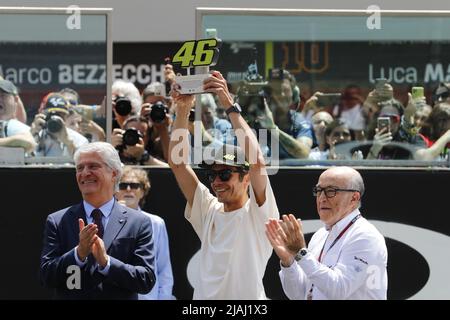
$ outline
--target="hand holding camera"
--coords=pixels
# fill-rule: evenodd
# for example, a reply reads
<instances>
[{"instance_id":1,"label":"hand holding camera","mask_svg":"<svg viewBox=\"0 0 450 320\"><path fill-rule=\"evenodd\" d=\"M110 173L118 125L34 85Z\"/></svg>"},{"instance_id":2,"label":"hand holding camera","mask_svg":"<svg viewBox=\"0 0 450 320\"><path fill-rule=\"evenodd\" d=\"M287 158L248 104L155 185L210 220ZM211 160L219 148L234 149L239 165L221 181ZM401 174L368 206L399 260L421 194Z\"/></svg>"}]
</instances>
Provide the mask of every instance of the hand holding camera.
<instances>
[{"instance_id":1,"label":"hand holding camera","mask_svg":"<svg viewBox=\"0 0 450 320\"><path fill-rule=\"evenodd\" d=\"M128 157L126 158L140 159L145 150L144 147L143 137L141 133L137 129L133 128L129 128L125 130L115 128L113 131L112 136L112 144L119 152L123 156Z\"/></svg>"},{"instance_id":2,"label":"hand holding camera","mask_svg":"<svg viewBox=\"0 0 450 320\"><path fill-rule=\"evenodd\" d=\"M117 114L124 117L130 114L132 110L132 106L131 102L129 98L125 96L116 96L113 100L113 107Z\"/></svg>"},{"instance_id":3,"label":"hand holding camera","mask_svg":"<svg viewBox=\"0 0 450 320\"><path fill-rule=\"evenodd\" d=\"M265 99L264 100L264 104L265 108L264 109L264 113L259 115L257 118L257 121L259 125L261 128L270 130L272 129L276 129L276 126L274 121L272 112L271 112Z\"/></svg>"},{"instance_id":4,"label":"hand holding camera","mask_svg":"<svg viewBox=\"0 0 450 320\"><path fill-rule=\"evenodd\" d=\"M44 129L46 122L46 118L45 114L41 113L37 114L36 114L34 119L31 125L31 134L34 136L38 134L39 134L40 131Z\"/></svg>"},{"instance_id":5,"label":"hand holding camera","mask_svg":"<svg viewBox=\"0 0 450 320\"><path fill-rule=\"evenodd\" d=\"M321 92L316 92L306 101L302 110L302 113L306 116L309 114L314 114L318 107L317 104L318 96L324 94Z\"/></svg>"},{"instance_id":6,"label":"hand holding camera","mask_svg":"<svg viewBox=\"0 0 450 320\"><path fill-rule=\"evenodd\" d=\"M125 147L123 150L123 155L126 157L135 159L140 160L145 151L143 139L142 138L138 132L136 129L127 129L127 130L124 134L124 141ZM137 137L137 142L132 145L126 143L129 143L136 142L134 141ZM133 131L127 131L129 130L133 130L137 131L136 133L130 133ZM131 141L132 138L133 141ZM138 134L137 136L135 135Z\"/></svg>"},{"instance_id":7,"label":"hand holding camera","mask_svg":"<svg viewBox=\"0 0 450 320\"><path fill-rule=\"evenodd\" d=\"M341 93L322 93L317 95L317 100L316 105L321 108L326 107L332 107L340 103L341 97Z\"/></svg>"},{"instance_id":8,"label":"hand holding camera","mask_svg":"<svg viewBox=\"0 0 450 320\"><path fill-rule=\"evenodd\" d=\"M111 139L111 143L116 149L119 145L120 147L123 143L123 134L124 130L118 128L114 128L112 134Z\"/></svg>"},{"instance_id":9,"label":"hand holding camera","mask_svg":"<svg viewBox=\"0 0 450 320\"><path fill-rule=\"evenodd\" d=\"M375 131L376 131L376 133L374 137L372 146L370 150L370 155L371 153L375 159L381 151L384 146L390 143L393 139L391 132L388 129L388 127L380 125Z\"/></svg>"},{"instance_id":10,"label":"hand holding camera","mask_svg":"<svg viewBox=\"0 0 450 320\"><path fill-rule=\"evenodd\" d=\"M417 105L425 102L421 102L421 100L418 100L414 99L411 93L408 93L408 102L406 107L404 111L404 118L407 123L411 125L414 124L414 116L417 111Z\"/></svg>"},{"instance_id":11,"label":"hand holding camera","mask_svg":"<svg viewBox=\"0 0 450 320\"><path fill-rule=\"evenodd\" d=\"M385 101L392 99L393 99L393 88L387 81L387 79L383 78L379 78L375 79L375 86L374 95L376 99L376 102L380 102Z\"/></svg>"}]
</instances>

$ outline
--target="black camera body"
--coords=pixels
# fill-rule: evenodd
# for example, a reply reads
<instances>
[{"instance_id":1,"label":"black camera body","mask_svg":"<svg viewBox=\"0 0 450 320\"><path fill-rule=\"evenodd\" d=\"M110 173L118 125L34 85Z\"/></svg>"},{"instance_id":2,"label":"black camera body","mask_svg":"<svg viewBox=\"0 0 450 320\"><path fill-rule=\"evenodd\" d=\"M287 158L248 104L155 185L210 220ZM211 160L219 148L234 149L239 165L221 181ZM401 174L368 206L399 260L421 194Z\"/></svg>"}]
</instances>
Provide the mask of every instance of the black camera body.
<instances>
[{"instance_id":1,"label":"black camera body","mask_svg":"<svg viewBox=\"0 0 450 320\"><path fill-rule=\"evenodd\" d=\"M168 107L162 102L158 101L152 105L151 108L149 115L152 121L158 123L163 122L167 115L169 111Z\"/></svg>"},{"instance_id":2,"label":"black camera body","mask_svg":"<svg viewBox=\"0 0 450 320\"><path fill-rule=\"evenodd\" d=\"M187 119L191 122L194 122L195 120L195 108L192 108L190 111L189 118Z\"/></svg>"},{"instance_id":3,"label":"black camera body","mask_svg":"<svg viewBox=\"0 0 450 320\"><path fill-rule=\"evenodd\" d=\"M127 128L123 134L122 142L123 140L123 146L134 146L138 143L140 138L142 137L141 133L137 129L133 128L129 128L128 130Z\"/></svg>"},{"instance_id":4,"label":"black camera body","mask_svg":"<svg viewBox=\"0 0 450 320\"><path fill-rule=\"evenodd\" d=\"M45 121L46 121L45 128L49 133L53 133L54 134L60 132L64 126L64 121L58 114L53 112L49 112L46 116Z\"/></svg>"},{"instance_id":5,"label":"black camera body","mask_svg":"<svg viewBox=\"0 0 450 320\"><path fill-rule=\"evenodd\" d=\"M132 107L131 102L129 98L125 96L118 96L114 99L115 105L115 109L118 114L122 116L126 116L130 114L132 110Z\"/></svg>"},{"instance_id":6,"label":"black camera body","mask_svg":"<svg viewBox=\"0 0 450 320\"><path fill-rule=\"evenodd\" d=\"M267 96L268 82L262 81L254 82L245 80L241 81L237 90L237 96L238 102L242 108L246 108L248 106L252 103L257 103L260 108L264 110L264 105L261 105L261 98Z\"/></svg>"}]
</instances>

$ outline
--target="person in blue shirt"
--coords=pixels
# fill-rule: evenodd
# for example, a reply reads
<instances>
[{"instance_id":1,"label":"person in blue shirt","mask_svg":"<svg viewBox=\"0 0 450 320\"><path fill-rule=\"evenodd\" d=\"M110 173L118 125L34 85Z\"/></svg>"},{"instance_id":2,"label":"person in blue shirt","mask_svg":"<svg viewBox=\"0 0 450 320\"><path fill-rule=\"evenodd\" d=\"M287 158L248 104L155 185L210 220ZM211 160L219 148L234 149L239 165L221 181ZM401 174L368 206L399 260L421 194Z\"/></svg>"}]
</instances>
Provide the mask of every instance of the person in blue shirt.
<instances>
[{"instance_id":1,"label":"person in blue shirt","mask_svg":"<svg viewBox=\"0 0 450 320\"><path fill-rule=\"evenodd\" d=\"M145 202L145 199L150 189L150 182L146 171L143 170L125 166L123 172L119 185L119 190L116 195L118 202L131 208L138 210L150 218L152 224L155 254L155 271L156 281L152 290L147 294L143 295L139 294L139 300L171 300L175 298L172 294L173 284L173 276L170 257L168 235L164 220L158 216L141 210Z\"/></svg>"},{"instance_id":2,"label":"person in blue shirt","mask_svg":"<svg viewBox=\"0 0 450 320\"><path fill-rule=\"evenodd\" d=\"M210 94L200 94L201 104L201 119L204 127L211 135L214 138L225 144L232 144L237 145L237 141L233 133L232 127L231 123L227 120L218 118L216 112L218 108L213 96Z\"/></svg>"},{"instance_id":3,"label":"person in blue shirt","mask_svg":"<svg viewBox=\"0 0 450 320\"><path fill-rule=\"evenodd\" d=\"M267 139L278 141L279 149L278 159L287 159L291 158L298 159L303 159L308 158L314 139L312 126L310 122L306 120L302 114L297 112L298 106L298 98L295 98L298 94L299 89L295 82L295 78L288 72L285 69L280 77L270 79L268 86L264 91L264 95L261 95L256 108L255 129L267 129L270 133ZM277 156L270 147L271 157ZM268 145L272 146L272 140Z\"/></svg>"}]
</instances>

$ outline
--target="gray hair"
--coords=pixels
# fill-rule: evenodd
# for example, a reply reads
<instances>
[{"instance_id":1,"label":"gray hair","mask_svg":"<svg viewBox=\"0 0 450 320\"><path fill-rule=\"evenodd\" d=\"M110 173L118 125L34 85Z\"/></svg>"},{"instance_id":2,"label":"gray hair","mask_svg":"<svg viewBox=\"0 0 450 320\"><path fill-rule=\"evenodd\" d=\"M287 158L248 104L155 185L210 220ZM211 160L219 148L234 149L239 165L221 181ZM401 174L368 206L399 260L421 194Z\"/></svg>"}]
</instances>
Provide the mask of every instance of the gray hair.
<instances>
[{"instance_id":1,"label":"gray hair","mask_svg":"<svg viewBox=\"0 0 450 320\"><path fill-rule=\"evenodd\" d=\"M116 95L123 96L129 98L133 109L138 115L140 113L142 102L142 98L140 95L139 91L133 83L121 79L117 79L112 85L112 93Z\"/></svg>"},{"instance_id":2,"label":"gray hair","mask_svg":"<svg viewBox=\"0 0 450 320\"><path fill-rule=\"evenodd\" d=\"M118 191L118 186L123 172L123 168L118 151L110 144L105 142L92 142L81 146L77 149L74 155L74 161L76 166L82 153L87 153L96 152L100 156L107 166L117 173L114 191Z\"/></svg>"},{"instance_id":3,"label":"gray hair","mask_svg":"<svg viewBox=\"0 0 450 320\"><path fill-rule=\"evenodd\" d=\"M201 94L201 105L204 106L208 107L213 113L215 116L216 114L217 105L212 94L207 93L205 94Z\"/></svg>"},{"instance_id":4,"label":"gray hair","mask_svg":"<svg viewBox=\"0 0 450 320\"><path fill-rule=\"evenodd\" d=\"M362 204L361 200L363 195L365 191L365 188L363 179L360 173L356 170L350 167L344 166L335 166L337 167L332 167L326 170L326 171L331 170L336 174L343 175L347 181L346 188L356 190L360 193L360 198L358 206L358 208L360 208Z\"/></svg>"},{"instance_id":5,"label":"gray hair","mask_svg":"<svg viewBox=\"0 0 450 320\"><path fill-rule=\"evenodd\" d=\"M349 181L348 188L351 189L358 190L360 194L360 199L358 207L359 209L361 206L361 200L363 195L365 191L365 188L363 179L360 173L356 170L352 168L350 168L352 172L354 173L349 176Z\"/></svg>"}]
</instances>

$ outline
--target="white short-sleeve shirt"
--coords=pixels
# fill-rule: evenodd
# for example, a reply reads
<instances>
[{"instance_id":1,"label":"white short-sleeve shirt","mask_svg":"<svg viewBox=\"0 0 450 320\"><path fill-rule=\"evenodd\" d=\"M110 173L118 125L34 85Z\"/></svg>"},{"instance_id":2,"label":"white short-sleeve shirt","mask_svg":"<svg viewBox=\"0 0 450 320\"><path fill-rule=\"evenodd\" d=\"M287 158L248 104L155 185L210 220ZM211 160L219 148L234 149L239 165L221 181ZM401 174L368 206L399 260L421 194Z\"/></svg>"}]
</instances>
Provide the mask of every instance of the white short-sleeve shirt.
<instances>
[{"instance_id":1,"label":"white short-sleeve shirt","mask_svg":"<svg viewBox=\"0 0 450 320\"><path fill-rule=\"evenodd\" d=\"M217 198L212 195L207 187L199 183L196 190L192 207L186 204L185 216L192 225L201 241L200 258L198 280L194 285L194 299L266 299L263 283L263 278L267 263L272 253L272 248L265 234L265 223L270 218L279 218L278 210L269 179L267 179L265 202L260 208L256 202L253 190L250 186L250 198L242 208L231 212L224 212L222 203L218 202Z\"/></svg>"}]
</instances>

